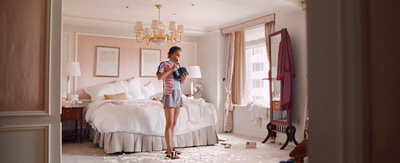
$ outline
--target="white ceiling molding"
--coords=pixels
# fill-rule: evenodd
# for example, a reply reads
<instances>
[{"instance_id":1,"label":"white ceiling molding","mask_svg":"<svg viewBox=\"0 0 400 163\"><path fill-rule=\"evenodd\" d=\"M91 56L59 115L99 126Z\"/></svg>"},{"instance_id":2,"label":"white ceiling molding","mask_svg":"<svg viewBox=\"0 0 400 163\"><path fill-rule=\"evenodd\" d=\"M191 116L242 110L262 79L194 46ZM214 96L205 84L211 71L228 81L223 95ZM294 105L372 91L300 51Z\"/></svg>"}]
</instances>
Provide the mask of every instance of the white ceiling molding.
<instances>
[{"instance_id":1,"label":"white ceiling molding","mask_svg":"<svg viewBox=\"0 0 400 163\"><path fill-rule=\"evenodd\" d=\"M161 15L161 21L165 23L171 21L175 21L179 24L185 25L185 35L201 37L208 34L213 31L221 29L220 27L224 27L272 13L285 13L289 14L293 12L301 11L301 0L253 0L249 1L239 0L176 0L171 1L159 0L68 0L63 2L63 23L66 25L72 25L107 28L127 31L131 31L133 36L133 28L136 21L141 21L149 23L153 20L157 18L157 9L153 6L156 4L162 4ZM150 24L143 24L146 26L150 26Z\"/></svg>"},{"instance_id":2,"label":"white ceiling molding","mask_svg":"<svg viewBox=\"0 0 400 163\"><path fill-rule=\"evenodd\" d=\"M275 14L272 14L268 15L254 19L244 22L232 26L226 27L221 29L221 33L224 34L226 34L242 30L256 26L261 25L266 23L275 21Z\"/></svg>"},{"instance_id":3,"label":"white ceiling molding","mask_svg":"<svg viewBox=\"0 0 400 163\"><path fill-rule=\"evenodd\" d=\"M121 21L117 20L110 20L95 18L76 16L74 16L64 15L63 19L63 23L67 25L73 25L84 26L100 28L104 28L120 30L125 30L132 31L132 36L134 36L133 30L134 22ZM185 35L199 37L206 35L209 33L208 29L204 28L191 26L190 25L185 27ZM150 27L150 24L143 24L146 26Z\"/></svg>"}]
</instances>

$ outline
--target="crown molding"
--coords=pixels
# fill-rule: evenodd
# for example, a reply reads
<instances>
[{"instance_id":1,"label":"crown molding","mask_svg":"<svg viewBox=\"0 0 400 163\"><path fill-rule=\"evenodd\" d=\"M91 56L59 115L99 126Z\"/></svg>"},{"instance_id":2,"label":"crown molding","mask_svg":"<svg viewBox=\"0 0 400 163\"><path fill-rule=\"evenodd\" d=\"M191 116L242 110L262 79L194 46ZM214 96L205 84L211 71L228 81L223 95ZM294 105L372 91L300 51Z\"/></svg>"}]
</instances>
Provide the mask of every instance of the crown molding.
<instances>
[{"instance_id":1,"label":"crown molding","mask_svg":"<svg viewBox=\"0 0 400 163\"><path fill-rule=\"evenodd\" d=\"M63 24L66 25L75 25L79 26L96 27L111 29L129 31L133 31L134 22L123 21L119 20L113 20L100 18L92 17L88 17L69 15L63 15ZM184 35L196 37L201 37L207 35L210 31L206 28L195 26L185 25L185 33ZM144 24L144 26L149 26L150 28L150 24Z\"/></svg>"}]
</instances>

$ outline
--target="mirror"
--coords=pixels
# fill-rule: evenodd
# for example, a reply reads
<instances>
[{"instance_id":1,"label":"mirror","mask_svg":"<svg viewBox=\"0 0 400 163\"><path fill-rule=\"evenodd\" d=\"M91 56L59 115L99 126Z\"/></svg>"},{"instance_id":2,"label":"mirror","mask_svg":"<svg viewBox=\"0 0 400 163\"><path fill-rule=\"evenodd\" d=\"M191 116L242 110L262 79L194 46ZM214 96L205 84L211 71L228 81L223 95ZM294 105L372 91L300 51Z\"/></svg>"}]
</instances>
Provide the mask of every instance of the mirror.
<instances>
[{"instance_id":1,"label":"mirror","mask_svg":"<svg viewBox=\"0 0 400 163\"><path fill-rule=\"evenodd\" d=\"M270 87L271 93L270 91L272 108L271 111L271 120L282 121L287 121L287 111L280 111L280 95L281 81L277 80L277 72L278 62L279 44L281 40L281 35L280 31L273 33L269 36L270 42L270 63Z\"/></svg>"},{"instance_id":2,"label":"mirror","mask_svg":"<svg viewBox=\"0 0 400 163\"><path fill-rule=\"evenodd\" d=\"M269 40L268 57L270 65L270 70L268 74L268 78L270 86L270 92L269 90L270 96L270 121L266 127L268 131L268 135L263 142L264 144L271 136L274 140L277 137L276 132L282 132L286 133L287 137L286 141L280 149L284 149L288 143L293 141L296 145L298 144L296 140L294 134L295 136L296 129L291 123L291 113L290 109L281 111L281 99L282 95L280 93L282 89L281 80L277 80L278 72L278 58L281 59L279 55L279 48L281 40L281 32L288 35L285 28L277 32L270 34L268 40ZM282 43L286 44L289 42L284 42Z\"/></svg>"}]
</instances>

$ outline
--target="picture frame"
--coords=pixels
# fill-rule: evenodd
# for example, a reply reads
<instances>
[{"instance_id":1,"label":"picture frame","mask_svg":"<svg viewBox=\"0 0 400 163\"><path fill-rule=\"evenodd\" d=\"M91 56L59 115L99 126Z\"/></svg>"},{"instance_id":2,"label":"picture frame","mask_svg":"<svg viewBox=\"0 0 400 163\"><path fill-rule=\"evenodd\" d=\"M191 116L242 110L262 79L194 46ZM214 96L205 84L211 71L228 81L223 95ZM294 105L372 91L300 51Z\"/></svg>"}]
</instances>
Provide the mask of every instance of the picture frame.
<instances>
[{"instance_id":1,"label":"picture frame","mask_svg":"<svg viewBox=\"0 0 400 163\"><path fill-rule=\"evenodd\" d=\"M159 65L161 61L161 49L151 49L141 48L140 51L140 77L156 77L156 72Z\"/></svg>"},{"instance_id":2,"label":"picture frame","mask_svg":"<svg viewBox=\"0 0 400 163\"><path fill-rule=\"evenodd\" d=\"M96 46L96 61L95 76L98 77L119 77L120 65L120 48L118 47Z\"/></svg>"}]
</instances>

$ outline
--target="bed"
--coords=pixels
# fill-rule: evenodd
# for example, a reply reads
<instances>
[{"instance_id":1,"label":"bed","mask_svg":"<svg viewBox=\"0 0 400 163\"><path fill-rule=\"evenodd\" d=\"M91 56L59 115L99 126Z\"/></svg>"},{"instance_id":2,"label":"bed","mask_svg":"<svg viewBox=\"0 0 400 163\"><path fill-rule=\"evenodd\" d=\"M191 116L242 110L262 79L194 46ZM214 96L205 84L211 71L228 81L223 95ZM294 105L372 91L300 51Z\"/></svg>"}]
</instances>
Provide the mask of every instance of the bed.
<instances>
[{"instance_id":1,"label":"bed","mask_svg":"<svg viewBox=\"0 0 400 163\"><path fill-rule=\"evenodd\" d=\"M92 87L84 89L91 97L92 101L87 107L85 118L90 127L89 138L100 147L108 154L119 152L144 152L166 150L166 145L164 135L165 122L163 106L160 101L161 93L155 94L151 85L152 84L140 85L139 79L136 77L126 81L120 81L104 85ZM215 129L215 125L217 121L216 111L214 105L209 103L187 98L183 95L183 106L176 124L173 147L188 147L209 145L218 144L218 139ZM127 98L122 100L105 100L104 95L124 93L125 91Z\"/></svg>"}]
</instances>

